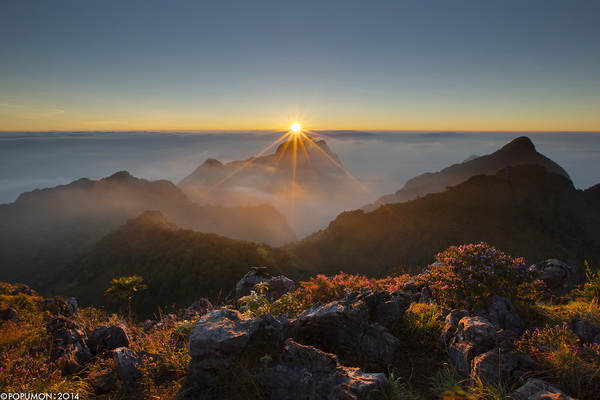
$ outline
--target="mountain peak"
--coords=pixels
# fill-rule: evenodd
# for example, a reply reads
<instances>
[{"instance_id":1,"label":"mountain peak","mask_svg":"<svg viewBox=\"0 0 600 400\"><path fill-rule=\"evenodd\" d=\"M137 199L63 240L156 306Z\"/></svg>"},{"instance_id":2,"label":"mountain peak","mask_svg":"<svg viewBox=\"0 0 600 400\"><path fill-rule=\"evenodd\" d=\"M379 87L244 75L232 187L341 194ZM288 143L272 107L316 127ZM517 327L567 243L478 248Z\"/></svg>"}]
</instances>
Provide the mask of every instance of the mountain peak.
<instances>
[{"instance_id":1,"label":"mountain peak","mask_svg":"<svg viewBox=\"0 0 600 400\"><path fill-rule=\"evenodd\" d=\"M223 167L223 164L219 161L213 158L209 158L199 167L210 168L219 167Z\"/></svg>"},{"instance_id":2,"label":"mountain peak","mask_svg":"<svg viewBox=\"0 0 600 400\"><path fill-rule=\"evenodd\" d=\"M515 139L510 142L501 148L498 152L507 153L537 153L535 146L529 137L523 136Z\"/></svg>"},{"instance_id":3,"label":"mountain peak","mask_svg":"<svg viewBox=\"0 0 600 400\"><path fill-rule=\"evenodd\" d=\"M125 171L119 171L108 177L103 179L108 181L123 182L128 181L132 179L137 179L132 176L129 172Z\"/></svg>"}]
</instances>

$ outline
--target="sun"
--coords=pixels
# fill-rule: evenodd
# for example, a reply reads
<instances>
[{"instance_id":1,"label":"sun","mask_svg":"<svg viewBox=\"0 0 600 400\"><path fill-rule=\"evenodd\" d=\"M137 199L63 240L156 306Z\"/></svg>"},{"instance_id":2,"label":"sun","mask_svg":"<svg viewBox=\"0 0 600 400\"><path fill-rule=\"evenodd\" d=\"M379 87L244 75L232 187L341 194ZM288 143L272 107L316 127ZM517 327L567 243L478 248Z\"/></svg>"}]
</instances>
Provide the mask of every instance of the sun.
<instances>
[{"instance_id":1,"label":"sun","mask_svg":"<svg viewBox=\"0 0 600 400\"><path fill-rule=\"evenodd\" d=\"M296 122L291 124L290 129L292 132L297 134L301 132L302 131L302 127L301 124Z\"/></svg>"}]
</instances>

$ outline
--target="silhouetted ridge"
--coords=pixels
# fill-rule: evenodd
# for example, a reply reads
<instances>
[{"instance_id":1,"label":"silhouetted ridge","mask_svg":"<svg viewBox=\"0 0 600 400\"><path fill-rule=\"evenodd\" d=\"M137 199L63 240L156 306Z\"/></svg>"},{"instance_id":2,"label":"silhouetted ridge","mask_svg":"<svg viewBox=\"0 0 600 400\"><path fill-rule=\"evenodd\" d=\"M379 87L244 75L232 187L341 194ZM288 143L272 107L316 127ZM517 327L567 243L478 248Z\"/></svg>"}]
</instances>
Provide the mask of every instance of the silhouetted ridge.
<instances>
[{"instance_id":1,"label":"silhouetted ridge","mask_svg":"<svg viewBox=\"0 0 600 400\"><path fill-rule=\"evenodd\" d=\"M537 153L535 146L532 141L527 137L523 136L515 139L510 142L501 148L497 153L510 153L514 154L533 153L531 154Z\"/></svg>"},{"instance_id":2,"label":"silhouetted ridge","mask_svg":"<svg viewBox=\"0 0 600 400\"><path fill-rule=\"evenodd\" d=\"M209 158L199 167L202 168L208 168L223 167L223 164L219 161L213 158Z\"/></svg>"},{"instance_id":3,"label":"silhouetted ridge","mask_svg":"<svg viewBox=\"0 0 600 400\"><path fill-rule=\"evenodd\" d=\"M119 182L138 181L141 179L133 177L129 172L125 171L120 171L108 177L103 179L103 180L108 181Z\"/></svg>"},{"instance_id":4,"label":"silhouetted ridge","mask_svg":"<svg viewBox=\"0 0 600 400\"><path fill-rule=\"evenodd\" d=\"M434 193L442 191L449 187L465 181L473 176L481 174L493 175L501 169L508 166L525 165L541 165L550 172L556 173L570 179L566 171L552 160L537 152L533 142L527 137L522 136L513 140L492 154L468 159L461 163L447 167L438 172L422 174L407 181L403 188L393 194L382 196L375 205L364 206L364 209L368 211L375 209L377 205L403 202L415 199L430 193Z\"/></svg>"}]
</instances>

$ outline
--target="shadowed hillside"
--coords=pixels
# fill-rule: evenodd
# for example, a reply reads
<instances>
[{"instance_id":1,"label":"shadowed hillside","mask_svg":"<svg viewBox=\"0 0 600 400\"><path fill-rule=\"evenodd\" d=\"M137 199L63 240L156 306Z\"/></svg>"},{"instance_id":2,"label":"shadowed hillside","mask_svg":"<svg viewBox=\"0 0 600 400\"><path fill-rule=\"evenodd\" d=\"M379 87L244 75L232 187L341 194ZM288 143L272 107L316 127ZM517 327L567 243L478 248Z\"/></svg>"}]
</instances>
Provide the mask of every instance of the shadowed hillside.
<instances>
[{"instance_id":1,"label":"shadowed hillside","mask_svg":"<svg viewBox=\"0 0 600 400\"><path fill-rule=\"evenodd\" d=\"M395 267L402 269L412 266L423 266L434 261L432 255L453 244L484 241L525 257L530 263L549 258L558 258L580 266L585 258L596 264L600 259L600 234L597 229L600 218L600 204L597 186L584 191L576 190L569 179L563 175L549 172L542 166L519 166L502 169L494 176L484 175L476 176L443 192L430 195L404 203L386 205L368 213L361 210L342 213L327 228L287 248L302 260L303 265L330 272L345 271L379 275Z\"/></svg>"},{"instance_id":2,"label":"shadowed hillside","mask_svg":"<svg viewBox=\"0 0 600 400\"><path fill-rule=\"evenodd\" d=\"M46 292L76 297L81 304L86 305L107 303L104 293L113 278L130 275L142 275L149 289L139 293L134 303L134 310L149 317L160 306L186 307L203 296L213 301L223 300L239 279L253 266L266 266L275 273L284 273L279 266L288 264L285 253L280 250L245 241L235 240L214 234L209 234L180 229L157 211L147 211L106 236L87 252L53 275L53 279L42 289ZM299 275L288 269L286 273L291 276Z\"/></svg>"},{"instance_id":3,"label":"shadowed hillside","mask_svg":"<svg viewBox=\"0 0 600 400\"><path fill-rule=\"evenodd\" d=\"M136 178L125 172L119 172L107 178L96 181L83 179L56 188L39 190L23 194L13 203L0 206L0 269L5 279L31 283L34 274L52 271L83 251L109 232L146 210L159 210L184 228L205 232L213 232L235 238L278 245L295 240L295 236L282 215L268 205L238 207L200 206L190 202L182 191L169 181L150 181Z\"/></svg>"}]
</instances>

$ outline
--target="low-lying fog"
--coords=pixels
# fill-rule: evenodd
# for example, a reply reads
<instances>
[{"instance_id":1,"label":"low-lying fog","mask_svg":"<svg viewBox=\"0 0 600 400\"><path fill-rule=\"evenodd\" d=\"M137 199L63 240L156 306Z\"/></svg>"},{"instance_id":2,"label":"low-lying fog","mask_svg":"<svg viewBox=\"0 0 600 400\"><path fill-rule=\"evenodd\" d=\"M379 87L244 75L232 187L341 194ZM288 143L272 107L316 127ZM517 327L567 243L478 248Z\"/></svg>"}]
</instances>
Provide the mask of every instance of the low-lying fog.
<instances>
[{"instance_id":1,"label":"low-lying fog","mask_svg":"<svg viewBox=\"0 0 600 400\"><path fill-rule=\"evenodd\" d=\"M245 160L258 154L281 136L283 132L275 133L251 131L230 133L109 132L38 132L0 133L0 203L14 202L20 193L38 188L52 187L81 178L100 179L123 169L135 176L151 180L167 179L177 183L193 171L208 158L214 158L224 163L239 160ZM531 133L509 132L498 133L422 132L393 132L323 131L314 136L326 140L332 152L338 155L349 173L361 182L368 191L363 197L369 203L382 195L392 193L401 188L407 179L423 173L436 171L455 163L460 163L472 155L485 155L495 151L516 137L526 135L532 139L538 151L561 165L570 175L577 187L583 189L600 182L600 133ZM347 204L327 204L327 208L332 216L343 211ZM263 155L275 153L276 145Z\"/></svg>"}]
</instances>

